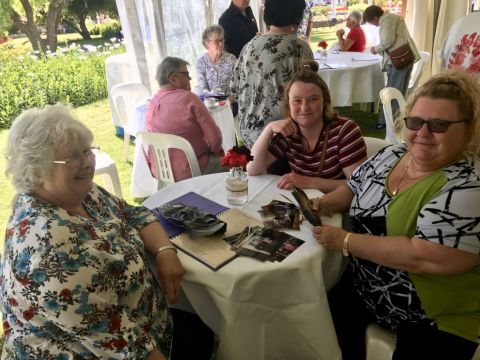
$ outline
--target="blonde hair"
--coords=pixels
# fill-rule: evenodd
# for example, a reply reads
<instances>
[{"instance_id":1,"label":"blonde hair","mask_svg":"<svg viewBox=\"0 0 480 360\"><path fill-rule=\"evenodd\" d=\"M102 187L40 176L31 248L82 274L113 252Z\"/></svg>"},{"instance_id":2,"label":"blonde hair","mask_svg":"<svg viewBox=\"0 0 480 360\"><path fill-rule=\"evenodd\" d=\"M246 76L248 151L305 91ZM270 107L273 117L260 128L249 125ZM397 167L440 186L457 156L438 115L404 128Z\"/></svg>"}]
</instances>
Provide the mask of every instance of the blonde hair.
<instances>
[{"instance_id":1,"label":"blonde hair","mask_svg":"<svg viewBox=\"0 0 480 360\"><path fill-rule=\"evenodd\" d=\"M325 125L335 118L336 113L333 111L330 92L329 91L328 86L322 78L318 74L319 64L313 60L308 60L301 62L299 71L296 73L288 83L284 90L283 101L283 112L285 116L290 117L291 115L289 101L289 92L292 85L296 82L310 83L316 85L321 91L323 98L323 120Z\"/></svg>"},{"instance_id":2,"label":"blonde hair","mask_svg":"<svg viewBox=\"0 0 480 360\"><path fill-rule=\"evenodd\" d=\"M470 140L465 149L465 154L470 154L478 156L480 153L480 79L471 73L468 73L462 69L456 68L457 69L447 70L436 75L431 78L415 90L413 94L407 99L405 114L401 114L396 120L396 131L403 125L403 117L408 115L420 97L428 97L434 99L446 99L456 102L458 111L463 115L462 119L470 120L467 126L470 126Z\"/></svg>"}]
</instances>

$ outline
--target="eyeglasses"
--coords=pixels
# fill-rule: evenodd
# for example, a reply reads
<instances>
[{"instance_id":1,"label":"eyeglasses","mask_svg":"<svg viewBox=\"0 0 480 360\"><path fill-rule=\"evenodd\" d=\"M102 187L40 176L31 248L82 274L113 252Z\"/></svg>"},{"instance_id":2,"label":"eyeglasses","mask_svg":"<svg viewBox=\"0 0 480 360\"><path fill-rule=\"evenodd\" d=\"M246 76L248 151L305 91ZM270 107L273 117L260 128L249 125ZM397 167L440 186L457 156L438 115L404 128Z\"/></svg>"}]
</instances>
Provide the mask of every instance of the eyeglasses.
<instances>
[{"instance_id":1,"label":"eyeglasses","mask_svg":"<svg viewBox=\"0 0 480 360\"><path fill-rule=\"evenodd\" d=\"M221 39L210 39L207 41L215 43L217 45L223 43L224 43L224 39L223 38Z\"/></svg>"},{"instance_id":2,"label":"eyeglasses","mask_svg":"<svg viewBox=\"0 0 480 360\"><path fill-rule=\"evenodd\" d=\"M65 165L70 168L78 168L81 166L82 162L85 158L94 157L99 153L100 149L100 148L96 146L92 146L92 147L86 149L82 152L80 154L76 155L70 157L65 160L54 160L53 163L57 164L61 164Z\"/></svg>"},{"instance_id":3,"label":"eyeglasses","mask_svg":"<svg viewBox=\"0 0 480 360\"><path fill-rule=\"evenodd\" d=\"M173 73L183 74L184 75L189 78L190 78L190 75L188 71L174 71Z\"/></svg>"},{"instance_id":4,"label":"eyeglasses","mask_svg":"<svg viewBox=\"0 0 480 360\"><path fill-rule=\"evenodd\" d=\"M419 117L405 117L404 119L406 127L411 130L419 130L423 127L424 123L426 123L430 131L434 133L443 133L447 131L450 125L465 122L469 122L469 119L454 121L450 121L439 119L432 119L427 121Z\"/></svg>"}]
</instances>

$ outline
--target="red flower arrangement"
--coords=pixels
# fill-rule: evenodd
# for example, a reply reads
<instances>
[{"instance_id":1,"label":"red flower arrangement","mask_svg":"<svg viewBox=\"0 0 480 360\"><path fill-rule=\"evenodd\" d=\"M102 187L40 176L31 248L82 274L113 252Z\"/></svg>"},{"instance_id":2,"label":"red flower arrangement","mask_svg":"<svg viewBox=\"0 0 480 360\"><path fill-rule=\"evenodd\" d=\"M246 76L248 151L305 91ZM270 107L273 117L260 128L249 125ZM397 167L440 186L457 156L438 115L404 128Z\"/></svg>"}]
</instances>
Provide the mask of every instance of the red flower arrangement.
<instances>
[{"instance_id":1,"label":"red flower arrangement","mask_svg":"<svg viewBox=\"0 0 480 360\"><path fill-rule=\"evenodd\" d=\"M320 43L319 41L317 45L320 49L320 47L324 49L326 49L328 45L326 41L325 40L321 40Z\"/></svg>"},{"instance_id":2,"label":"red flower arrangement","mask_svg":"<svg viewBox=\"0 0 480 360\"><path fill-rule=\"evenodd\" d=\"M239 146L238 144L229 150L227 152L221 159L221 166L228 166L231 168L237 167L241 167L245 170L246 166L248 162L253 160L253 156L252 156L250 151L245 145Z\"/></svg>"}]
</instances>

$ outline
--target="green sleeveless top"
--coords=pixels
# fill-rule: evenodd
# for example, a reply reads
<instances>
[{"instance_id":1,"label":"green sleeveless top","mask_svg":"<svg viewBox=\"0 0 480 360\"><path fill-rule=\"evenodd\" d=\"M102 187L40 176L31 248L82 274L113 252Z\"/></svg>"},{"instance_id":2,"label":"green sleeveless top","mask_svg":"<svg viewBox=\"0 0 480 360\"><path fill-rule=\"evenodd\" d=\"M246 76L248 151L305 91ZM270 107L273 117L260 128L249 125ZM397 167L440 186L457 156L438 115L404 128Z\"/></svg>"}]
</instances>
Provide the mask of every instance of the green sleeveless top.
<instances>
[{"instance_id":1,"label":"green sleeveless top","mask_svg":"<svg viewBox=\"0 0 480 360\"><path fill-rule=\"evenodd\" d=\"M480 342L480 269L476 267L465 272L453 275L441 275L408 273L416 289L427 317L436 321L439 329L446 332L451 333L474 342ZM388 213L386 221L387 235L414 237L416 233L417 217L422 207L434 198L442 189L446 185L448 180L442 170L438 170L407 189L392 199L388 206Z\"/></svg>"}]
</instances>

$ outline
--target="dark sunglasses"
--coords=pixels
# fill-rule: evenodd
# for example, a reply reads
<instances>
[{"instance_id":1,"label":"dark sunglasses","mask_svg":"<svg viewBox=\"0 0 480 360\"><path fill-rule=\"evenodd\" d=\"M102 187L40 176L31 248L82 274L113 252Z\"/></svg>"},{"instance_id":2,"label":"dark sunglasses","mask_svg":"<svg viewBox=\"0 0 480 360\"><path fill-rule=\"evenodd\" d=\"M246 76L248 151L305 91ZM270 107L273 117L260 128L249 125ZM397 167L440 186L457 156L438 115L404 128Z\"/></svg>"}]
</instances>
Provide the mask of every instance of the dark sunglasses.
<instances>
[{"instance_id":1,"label":"dark sunglasses","mask_svg":"<svg viewBox=\"0 0 480 360\"><path fill-rule=\"evenodd\" d=\"M432 119L427 121L419 117L405 117L404 119L406 127L411 130L419 130L423 127L424 123L426 123L430 131L436 133L443 133L447 131L450 125L465 122L469 122L469 119L454 121L450 121L439 119Z\"/></svg>"}]
</instances>

